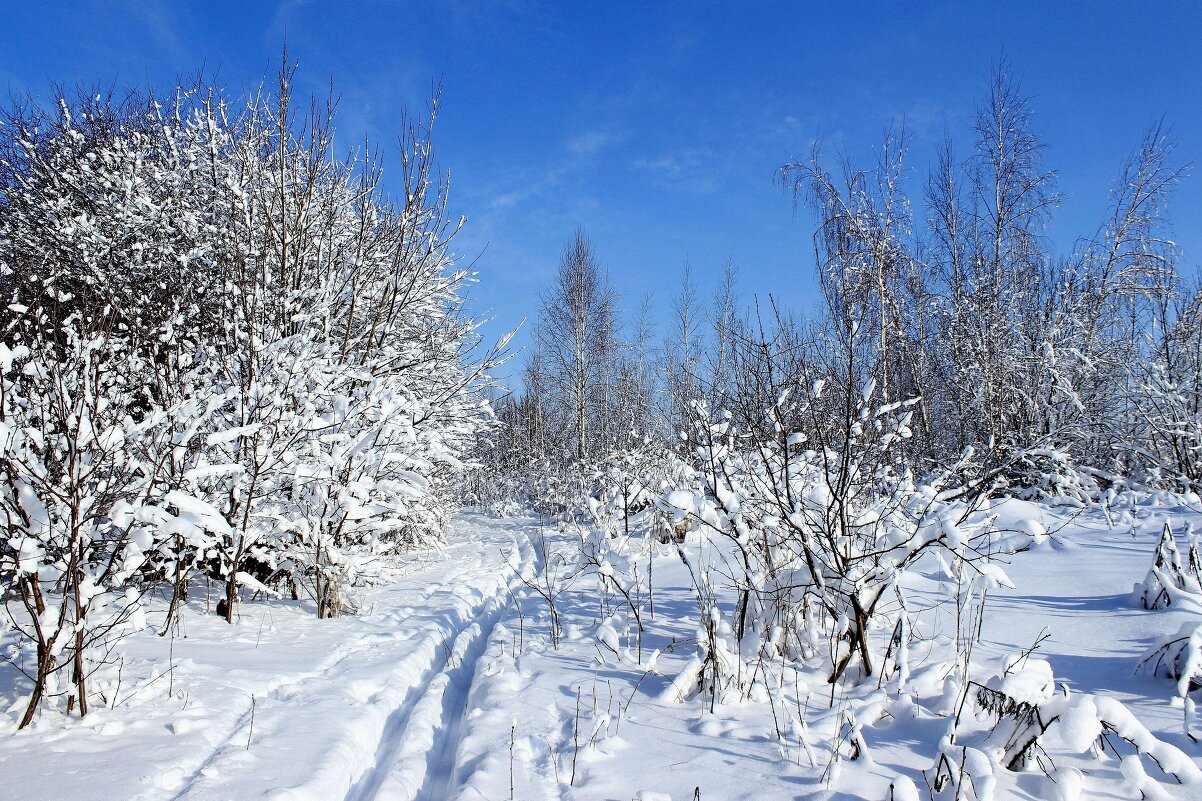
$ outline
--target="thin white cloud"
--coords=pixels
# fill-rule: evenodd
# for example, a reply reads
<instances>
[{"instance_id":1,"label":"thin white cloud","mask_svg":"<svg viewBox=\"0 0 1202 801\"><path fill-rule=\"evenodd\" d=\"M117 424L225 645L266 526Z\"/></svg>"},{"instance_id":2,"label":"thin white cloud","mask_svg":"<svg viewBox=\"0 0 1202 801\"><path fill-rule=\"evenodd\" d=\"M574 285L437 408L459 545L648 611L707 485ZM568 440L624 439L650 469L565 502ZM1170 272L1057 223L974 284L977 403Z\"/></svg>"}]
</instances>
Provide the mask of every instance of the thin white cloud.
<instances>
[{"instance_id":1,"label":"thin white cloud","mask_svg":"<svg viewBox=\"0 0 1202 801\"><path fill-rule=\"evenodd\" d=\"M726 161L716 149L704 146L679 149L656 156L639 158L631 163L631 169L645 174L657 183L670 185L699 194L708 194L718 189L720 173L725 169Z\"/></svg>"},{"instance_id":2,"label":"thin white cloud","mask_svg":"<svg viewBox=\"0 0 1202 801\"><path fill-rule=\"evenodd\" d=\"M594 155L618 145L627 138L625 132L609 127L600 127L584 131L568 139L566 143L566 150L572 155L585 157Z\"/></svg>"}]
</instances>

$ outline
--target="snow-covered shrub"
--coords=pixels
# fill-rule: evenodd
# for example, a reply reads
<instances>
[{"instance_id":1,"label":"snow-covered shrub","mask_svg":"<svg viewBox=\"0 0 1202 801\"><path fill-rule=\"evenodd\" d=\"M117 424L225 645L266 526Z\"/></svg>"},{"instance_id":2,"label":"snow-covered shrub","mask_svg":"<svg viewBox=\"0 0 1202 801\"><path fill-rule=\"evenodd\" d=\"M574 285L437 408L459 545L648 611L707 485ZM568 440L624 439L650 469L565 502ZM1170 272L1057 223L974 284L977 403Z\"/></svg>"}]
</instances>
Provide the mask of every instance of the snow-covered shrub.
<instances>
[{"instance_id":1,"label":"snow-covered shrub","mask_svg":"<svg viewBox=\"0 0 1202 801\"><path fill-rule=\"evenodd\" d=\"M64 694L61 674L70 672L68 706L87 714L87 682L111 637L127 625L145 624L139 617L140 591L133 580L154 547L154 531L139 513L155 492L156 468L138 459L137 440L158 435L153 414L136 420L130 412L140 389L133 380L138 362L126 347L105 337L67 328L62 346L50 347L43 343L4 349L6 365L0 384L0 463L4 484L2 506L7 522L7 536L0 548L0 573L5 583L13 624L35 651L33 669L34 685L22 724L27 724L44 697Z\"/></svg>"},{"instance_id":2,"label":"snow-covered shrub","mask_svg":"<svg viewBox=\"0 0 1202 801\"><path fill-rule=\"evenodd\" d=\"M227 582L227 615L231 616L245 557L288 563L290 577L310 583L320 616L333 612L339 585L355 579L357 569L348 549L376 559L383 548L429 543L441 534L450 476L458 472L475 430L489 419L480 395L485 364L468 362L467 353L476 343L476 324L462 313L462 292L471 276L455 267L449 244L459 225L446 217L445 192L431 174L432 154L424 132L413 126L403 136L404 198L398 205L381 194L376 165L333 161L327 156L332 129L328 117L305 120L311 137L296 138L284 77L278 100L256 101L232 126L221 185L230 187L227 218L236 235L221 241L232 251L223 257L255 268L242 276L223 319L225 342L251 345L215 354L220 364L219 387L226 399L217 431L210 438L213 474L209 497L219 498L234 535L222 548L221 571ZM273 221L239 233L240 219Z\"/></svg>"},{"instance_id":3,"label":"snow-covered shrub","mask_svg":"<svg viewBox=\"0 0 1202 801\"><path fill-rule=\"evenodd\" d=\"M631 442L625 447L612 452L596 466L592 478L591 496L588 505L593 521L599 528L613 535L630 533L633 519L650 516L644 523L661 530L665 522L663 514L656 502L662 493L678 486L681 480L688 480L692 472L680 459L661 443L648 436L631 438Z\"/></svg>"},{"instance_id":4,"label":"snow-covered shrub","mask_svg":"<svg viewBox=\"0 0 1202 801\"><path fill-rule=\"evenodd\" d=\"M1202 562L1199 557L1198 546L1191 527L1187 525L1186 534L1188 543L1187 560L1183 563L1176 539L1170 524L1166 521L1157 545L1153 562L1145 579L1133 587L1133 595L1144 609L1162 609L1180 603L1183 596L1195 598L1197 606L1202 609Z\"/></svg>"},{"instance_id":5,"label":"snow-covered shrub","mask_svg":"<svg viewBox=\"0 0 1202 801\"><path fill-rule=\"evenodd\" d=\"M875 385L871 380L850 400L842 434L814 443L786 422L815 415L823 399L821 383L797 401L787 392L770 408L766 437L738 430L728 414L711 419L699 433L697 487L666 493L661 503L721 541L717 564L690 564L701 605L702 685L718 693L726 686L743 686L745 662L764 659L817 660L828 682L837 682L852 665L863 678L879 672L883 653L904 661L895 641L905 630L905 591L900 577L926 552L939 552L947 563L966 563L991 581L1003 577L995 565L976 564L970 544L976 532L967 503L947 498L938 483L921 485L891 458L892 449L907 439L914 403L874 403ZM736 591L732 613L717 602L719 576Z\"/></svg>"},{"instance_id":6,"label":"snow-covered shrub","mask_svg":"<svg viewBox=\"0 0 1202 801\"><path fill-rule=\"evenodd\" d=\"M1180 784L1193 785L1202 784L1202 772L1191 758L1176 747L1157 738L1120 702L1112 698L1095 695L1092 700L1097 713L1096 719L1102 730L1099 740L1100 747L1108 747L1118 755L1118 745L1124 743L1132 752L1122 757L1124 774L1130 783L1141 789L1157 780L1148 776L1142 760L1146 759L1153 764L1158 772Z\"/></svg>"},{"instance_id":7,"label":"snow-covered shrub","mask_svg":"<svg viewBox=\"0 0 1202 801\"><path fill-rule=\"evenodd\" d=\"M233 622L239 586L273 594L286 583L313 596L319 617L347 610L344 587L377 572L388 553L438 540L445 520L450 486L478 429L491 418L482 393L498 349L468 357L478 343L477 324L462 311L470 274L456 267L451 242L460 224L447 215L445 186L434 173L428 126L408 125L402 136L402 193L398 202L384 194L375 161L331 159L332 118L315 110L302 120L291 110L291 70L284 69L276 92L260 92L236 112L214 91L178 92L168 108L148 98L118 106L101 98L62 102L57 114L19 108L0 127L0 351L1 503L10 529L0 548L0 572L13 621L34 653L33 691L23 725L69 667L73 689L68 704L87 712L86 676L117 628L137 619L139 593L163 581L172 585L169 624L196 570L225 582L224 614Z\"/></svg>"},{"instance_id":8,"label":"snow-covered shrub","mask_svg":"<svg viewBox=\"0 0 1202 801\"><path fill-rule=\"evenodd\" d=\"M1007 495L1027 500L1066 503L1077 505L1087 504L1099 495L1100 490L1094 471L1083 468L1077 464L1067 449L1050 447L1036 447L1018 451L1010 458L1010 462L993 493Z\"/></svg>"},{"instance_id":9,"label":"snow-covered shrub","mask_svg":"<svg viewBox=\"0 0 1202 801\"><path fill-rule=\"evenodd\" d=\"M1137 672L1176 681L1176 693L1182 704L1184 733L1192 739L1196 740L1191 730L1196 704L1189 693L1202 685L1202 623L1196 621L1183 624L1176 634L1160 638L1147 650L1137 666Z\"/></svg>"},{"instance_id":10,"label":"snow-covered shrub","mask_svg":"<svg viewBox=\"0 0 1202 801\"><path fill-rule=\"evenodd\" d=\"M1182 625L1176 634L1161 638L1150 647L1138 665L1138 670L1159 677L1172 679L1178 683L1178 696L1187 700L1190 690L1202 684L1202 623L1191 622Z\"/></svg>"},{"instance_id":11,"label":"snow-covered shrub","mask_svg":"<svg viewBox=\"0 0 1202 801\"><path fill-rule=\"evenodd\" d=\"M1055 695L1056 688L1051 667L1045 660L1023 655L1007 660L1002 671L980 684L974 683L976 705L979 709L992 715L995 721L994 734L1001 734L999 762L1010 770L1022 770L1033 759L1041 737L1055 719L1046 707Z\"/></svg>"},{"instance_id":12,"label":"snow-covered shrub","mask_svg":"<svg viewBox=\"0 0 1202 801\"><path fill-rule=\"evenodd\" d=\"M952 719L927 780L935 798L962 799L991 797L1000 770L1022 771L1034 766L1057 778L1062 773L1051 770L1056 758L1045 735L1054 730L1069 754L1100 754L1108 748L1124 761L1123 772L1139 789L1161 790L1158 780L1148 775L1145 760L1163 780L1190 785L1202 783L1202 773L1186 753L1150 733L1120 701L1104 696L1072 692L1056 684L1050 664L1028 652L1004 659L998 670L982 682L970 681L964 688L983 718L975 721L958 712Z\"/></svg>"},{"instance_id":13,"label":"snow-covered shrub","mask_svg":"<svg viewBox=\"0 0 1202 801\"><path fill-rule=\"evenodd\" d=\"M86 102L72 109L64 102L56 116L33 111L6 120L0 181L0 289L6 300L0 319L2 344L3 502L9 534L0 552L0 570L13 621L33 653L33 686L22 724L27 725L43 699L67 695L67 708L88 712L88 679L120 629L141 624L138 600L171 533L158 527L155 509L172 490L197 430L189 424L190 410L180 399L179 356L206 334L208 275L183 280L201 225L197 211L206 195L190 182L181 147L197 141L162 116L157 106L123 109ZM69 691L58 677L69 669Z\"/></svg>"},{"instance_id":14,"label":"snow-covered shrub","mask_svg":"<svg viewBox=\"0 0 1202 801\"><path fill-rule=\"evenodd\" d=\"M623 654L617 643L622 635L629 632L635 654L634 660L641 663L645 615L651 598L651 552L654 543L644 526L634 534L618 530L614 532L601 527L585 527L582 532L580 567L582 572L586 571L596 579L597 596L605 623L598 635L599 642L618 658Z\"/></svg>"}]
</instances>

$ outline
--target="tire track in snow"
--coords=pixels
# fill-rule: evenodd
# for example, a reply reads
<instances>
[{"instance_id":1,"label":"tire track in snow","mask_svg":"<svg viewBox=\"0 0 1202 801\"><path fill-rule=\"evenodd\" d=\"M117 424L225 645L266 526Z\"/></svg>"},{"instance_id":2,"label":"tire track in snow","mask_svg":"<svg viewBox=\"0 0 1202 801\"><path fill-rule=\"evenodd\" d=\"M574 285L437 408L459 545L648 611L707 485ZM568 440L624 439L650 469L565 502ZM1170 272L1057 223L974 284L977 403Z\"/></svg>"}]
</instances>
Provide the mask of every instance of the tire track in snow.
<instances>
[{"instance_id":1,"label":"tire track in snow","mask_svg":"<svg viewBox=\"0 0 1202 801\"><path fill-rule=\"evenodd\" d=\"M454 765L461 719L466 711L467 696L474 680L477 663L497 622L508 605L490 604L491 608L456 638L446 661L424 686L420 696L396 712L378 747L375 763L345 798L349 801L434 801L443 797Z\"/></svg>"},{"instance_id":2,"label":"tire track in snow","mask_svg":"<svg viewBox=\"0 0 1202 801\"><path fill-rule=\"evenodd\" d=\"M420 698L395 713L378 747L375 763L346 796L346 801L444 801L451 798L457 787L458 754L464 719L471 711L469 703L479 666L494 631L512 605L523 575L538 567L538 555L524 532L520 532L521 541L516 541L524 556L509 579L505 596L493 596L473 623L458 633L439 672L426 683Z\"/></svg>"},{"instance_id":3,"label":"tire track in snow","mask_svg":"<svg viewBox=\"0 0 1202 801\"><path fill-rule=\"evenodd\" d=\"M505 534L505 541L492 541L512 555L498 566L504 575L492 584L474 585L469 574L428 589L424 594L431 620L409 636L392 638L370 636L353 647L330 654L317 669L273 683L269 693L257 699L253 739L258 746L263 727L270 722L272 730L262 737L281 739L294 728L308 706L331 702L334 692L348 687L344 667L369 677L378 690L362 702L364 709L351 708L352 724L334 733L328 747L315 760L309 775L300 785L270 790L267 796L275 801L291 799L321 801L344 796L363 800L375 798L396 756L398 746L407 740L411 716L454 681L470 684L476 661L520 578L537 561L534 551L525 535L498 525L491 534ZM174 801L227 797L233 776L224 776L227 766L237 775L241 738L249 733L252 705L248 702L216 745L188 768L188 777L168 797ZM383 638L404 649L399 660L380 646ZM376 651L384 651L372 661L360 658ZM445 607L439 604L439 595L450 597ZM363 687L368 681L361 680L351 684ZM275 720L263 720L276 712Z\"/></svg>"}]
</instances>

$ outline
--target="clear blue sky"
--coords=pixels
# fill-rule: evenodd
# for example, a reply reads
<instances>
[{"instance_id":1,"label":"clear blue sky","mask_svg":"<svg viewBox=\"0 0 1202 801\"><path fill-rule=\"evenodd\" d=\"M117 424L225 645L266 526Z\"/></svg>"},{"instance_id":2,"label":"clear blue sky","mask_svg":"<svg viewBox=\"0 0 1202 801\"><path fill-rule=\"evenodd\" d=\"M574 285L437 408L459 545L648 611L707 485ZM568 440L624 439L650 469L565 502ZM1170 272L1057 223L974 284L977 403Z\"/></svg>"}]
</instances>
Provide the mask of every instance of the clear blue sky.
<instances>
[{"instance_id":1,"label":"clear blue sky","mask_svg":"<svg viewBox=\"0 0 1202 801\"><path fill-rule=\"evenodd\" d=\"M1004 52L1035 102L1036 126L1048 144L1048 166L1058 169L1065 200L1052 236L1063 246L1096 228L1104 210L1109 182L1149 121L1165 115L1180 142L1180 159L1198 164L1177 194L1172 218L1190 270L1202 261L1202 4L1182 2L714 3L336 2L126 2L5 3L0 39L0 87L43 94L51 80L165 85L203 65L235 93L253 85L274 68L284 37L308 87L323 93L332 77L343 98L339 129L350 142L366 134L391 142L401 105L422 106L435 79L443 80L445 109L436 136L441 164L451 172L453 210L470 218L459 247L469 257L480 256L476 304L499 318L491 332L536 314L539 291L553 272L560 250L577 225L586 226L612 279L633 307L648 291L665 304L674 293L686 257L706 288L729 258L741 266L744 292L773 292L800 309L814 302L809 221L773 181L774 173L789 157L803 155L815 137L866 162L889 122L903 120L912 135L913 194L917 199L933 145L947 132L962 140L994 61Z\"/></svg>"}]
</instances>

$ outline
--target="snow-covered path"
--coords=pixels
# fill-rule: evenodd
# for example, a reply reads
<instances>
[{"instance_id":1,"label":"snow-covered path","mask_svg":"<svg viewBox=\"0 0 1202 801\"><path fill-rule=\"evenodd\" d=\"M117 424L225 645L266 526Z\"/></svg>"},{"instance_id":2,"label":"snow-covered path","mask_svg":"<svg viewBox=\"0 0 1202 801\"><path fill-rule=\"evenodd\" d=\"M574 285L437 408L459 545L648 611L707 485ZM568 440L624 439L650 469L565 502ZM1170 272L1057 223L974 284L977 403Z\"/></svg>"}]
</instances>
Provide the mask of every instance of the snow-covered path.
<instances>
[{"instance_id":1,"label":"snow-covered path","mask_svg":"<svg viewBox=\"0 0 1202 801\"><path fill-rule=\"evenodd\" d=\"M536 556L520 526L468 516L457 521L444 556L417 566L398 583L367 593L362 615L317 623L301 615L242 606L244 618L227 633L214 617L189 616L184 635L172 642L141 636L126 643L126 664L134 670L171 652L157 679L159 699L138 705L138 689L126 688L113 709L100 709L83 721L48 724L0 740L0 777L27 789L24 798L134 799L160 801L259 798L325 801L332 799L441 799L449 793L446 767L453 761L459 724L481 651L523 574L535 569ZM161 698L162 682L172 684L170 697Z\"/></svg>"}]
</instances>

